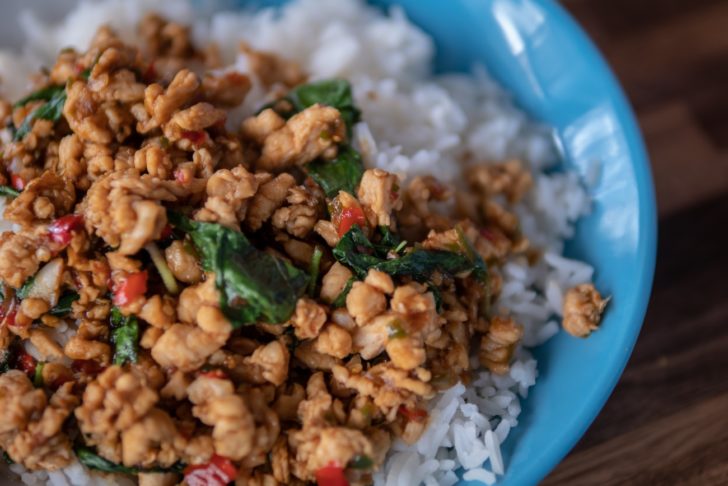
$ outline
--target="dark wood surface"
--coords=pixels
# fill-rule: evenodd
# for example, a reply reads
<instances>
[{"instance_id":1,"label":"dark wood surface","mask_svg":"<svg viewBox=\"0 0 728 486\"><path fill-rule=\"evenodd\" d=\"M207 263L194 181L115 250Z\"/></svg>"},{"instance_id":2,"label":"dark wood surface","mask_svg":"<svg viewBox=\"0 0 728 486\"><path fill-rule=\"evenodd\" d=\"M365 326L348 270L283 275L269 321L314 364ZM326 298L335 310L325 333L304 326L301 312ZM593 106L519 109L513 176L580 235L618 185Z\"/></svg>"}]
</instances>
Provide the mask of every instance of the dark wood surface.
<instances>
[{"instance_id":1,"label":"dark wood surface","mask_svg":"<svg viewBox=\"0 0 728 486\"><path fill-rule=\"evenodd\" d=\"M569 485L728 485L728 1L706 0L562 0L564 4L590 33L620 78L636 110L650 153L660 212L659 243L656 278L645 325L626 370L608 403L574 450L544 481L544 486Z\"/></svg>"}]
</instances>

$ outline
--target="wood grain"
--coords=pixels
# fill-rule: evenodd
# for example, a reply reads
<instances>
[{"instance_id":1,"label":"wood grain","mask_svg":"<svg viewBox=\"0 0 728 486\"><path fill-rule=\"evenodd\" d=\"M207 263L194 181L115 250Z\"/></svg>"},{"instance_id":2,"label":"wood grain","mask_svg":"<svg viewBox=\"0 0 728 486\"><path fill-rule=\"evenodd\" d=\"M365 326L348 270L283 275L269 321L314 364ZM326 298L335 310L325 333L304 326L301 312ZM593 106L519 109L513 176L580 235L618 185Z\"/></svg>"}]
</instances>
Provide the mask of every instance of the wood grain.
<instances>
[{"instance_id":1,"label":"wood grain","mask_svg":"<svg viewBox=\"0 0 728 486\"><path fill-rule=\"evenodd\" d=\"M706 0L564 0L563 4L575 15L601 48L623 84L637 112L651 158L660 212L660 230L656 279L645 324L632 357L618 385L599 417L569 456L544 480L543 485L728 485L728 253L728 1Z\"/></svg>"}]
</instances>

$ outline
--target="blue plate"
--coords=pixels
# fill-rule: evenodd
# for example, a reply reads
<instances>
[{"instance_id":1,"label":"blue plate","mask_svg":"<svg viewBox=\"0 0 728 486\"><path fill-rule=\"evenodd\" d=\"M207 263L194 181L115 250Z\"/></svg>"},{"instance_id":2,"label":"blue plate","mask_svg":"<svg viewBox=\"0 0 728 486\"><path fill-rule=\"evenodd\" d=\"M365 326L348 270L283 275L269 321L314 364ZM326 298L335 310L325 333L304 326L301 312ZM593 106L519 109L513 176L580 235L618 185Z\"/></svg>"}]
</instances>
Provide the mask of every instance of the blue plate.
<instances>
[{"instance_id":1,"label":"blue plate","mask_svg":"<svg viewBox=\"0 0 728 486\"><path fill-rule=\"evenodd\" d=\"M537 350L540 378L523 406L520 422L503 445L507 474L497 483L503 486L534 485L544 478L578 441L603 406L620 377L641 328L649 298L656 255L656 205L648 160L635 118L616 79L595 47L574 21L556 2L549 0L373 0L379 6L401 5L411 20L433 36L437 49L435 64L436 71L465 71L476 62L484 63L492 75L513 94L518 104L532 116L554 127L568 167L585 175L594 160L602 165L600 180L590 191L594 202L593 213L579 222L574 239L567 246L567 255L585 260L596 267L596 286L612 299L600 330L584 341L561 333ZM284 3L282 1L250 1L240 3L258 6Z\"/></svg>"}]
</instances>

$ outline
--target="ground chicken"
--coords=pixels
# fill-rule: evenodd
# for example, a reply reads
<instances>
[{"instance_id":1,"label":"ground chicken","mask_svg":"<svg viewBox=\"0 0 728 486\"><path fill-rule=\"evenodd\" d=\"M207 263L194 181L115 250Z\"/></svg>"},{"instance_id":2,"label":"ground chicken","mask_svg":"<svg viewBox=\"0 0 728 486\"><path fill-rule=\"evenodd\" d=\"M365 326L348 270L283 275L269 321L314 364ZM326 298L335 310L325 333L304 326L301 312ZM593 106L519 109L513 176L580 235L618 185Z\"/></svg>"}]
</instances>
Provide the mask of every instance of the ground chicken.
<instances>
[{"instance_id":1,"label":"ground chicken","mask_svg":"<svg viewBox=\"0 0 728 486\"><path fill-rule=\"evenodd\" d=\"M515 203L521 200L526 193L530 190L533 184L533 177L528 169L524 167L520 160L514 159L503 163L495 164L483 164L471 167L467 170L466 179L472 187L485 196L490 196L500 194L504 194L510 204Z\"/></svg>"},{"instance_id":2,"label":"ground chicken","mask_svg":"<svg viewBox=\"0 0 728 486\"><path fill-rule=\"evenodd\" d=\"M371 319L385 311L387 304L386 296L376 288L364 282L354 282L346 298L346 307L348 311L360 326L364 325Z\"/></svg>"},{"instance_id":3,"label":"ground chicken","mask_svg":"<svg viewBox=\"0 0 728 486\"><path fill-rule=\"evenodd\" d=\"M314 342L314 350L320 353L329 355L337 358L342 359L352 353L352 338L348 331L341 326L331 323L324 327Z\"/></svg>"},{"instance_id":4,"label":"ground chicken","mask_svg":"<svg viewBox=\"0 0 728 486\"><path fill-rule=\"evenodd\" d=\"M384 226L389 227L392 222L391 214L393 210L398 210L402 208L402 201L399 193L400 185L399 178L395 175L380 169L369 169L364 172L358 190L358 197L370 225L375 226Z\"/></svg>"},{"instance_id":5,"label":"ground chicken","mask_svg":"<svg viewBox=\"0 0 728 486\"><path fill-rule=\"evenodd\" d=\"M216 453L234 460L240 460L252 451L255 428L254 419L242 397L234 393L233 383L228 380L213 377L199 376L188 388L189 399L194 404L193 414L206 424L214 428L212 434Z\"/></svg>"},{"instance_id":6,"label":"ground chicken","mask_svg":"<svg viewBox=\"0 0 728 486\"><path fill-rule=\"evenodd\" d=\"M175 201L180 191L169 184L146 175L140 175L135 171L113 172L95 182L91 187L82 204L87 230L103 238L108 245L118 248L118 252L124 255L136 254L145 244L160 238L162 231L167 223L166 210L159 201Z\"/></svg>"},{"instance_id":7,"label":"ground chicken","mask_svg":"<svg viewBox=\"0 0 728 486\"><path fill-rule=\"evenodd\" d=\"M601 316L609 300L602 298L599 292L595 288L591 283L578 285L568 290L564 297L563 306L563 318L562 325L565 330L570 334L577 337L588 337L591 332L598 329Z\"/></svg>"},{"instance_id":8,"label":"ground chicken","mask_svg":"<svg viewBox=\"0 0 728 486\"><path fill-rule=\"evenodd\" d=\"M245 222L247 227L253 231L259 230L263 223L269 219L273 214L284 202L287 196L289 189L295 185L296 181L289 173L283 173L270 180L261 181L259 189L251 201L247 213ZM255 176L260 179L260 175Z\"/></svg>"},{"instance_id":9,"label":"ground chicken","mask_svg":"<svg viewBox=\"0 0 728 486\"><path fill-rule=\"evenodd\" d=\"M323 276L321 285L320 296L321 300L327 303L333 303L345 288L353 274L347 267L336 261L330 268L327 273Z\"/></svg>"},{"instance_id":10,"label":"ground chicken","mask_svg":"<svg viewBox=\"0 0 728 486\"><path fill-rule=\"evenodd\" d=\"M40 222L46 222L64 215L70 212L75 202L76 195L74 186L70 179L66 179L51 171L46 171L38 177L32 180L24 189L21 194L6 206L4 214L5 218L21 225L26 226Z\"/></svg>"},{"instance_id":11,"label":"ground chicken","mask_svg":"<svg viewBox=\"0 0 728 486\"><path fill-rule=\"evenodd\" d=\"M261 156L256 163L257 168L268 171L280 171L293 166L305 164L321 156L332 158L336 153L336 144L345 139L346 135L346 127L338 111L334 108L316 104L307 108L289 119L284 126L267 136L263 145Z\"/></svg>"},{"instance_id":12,"label":"ground chicken","mask_svg":"<svg viewBox=\"0 0 728 486\"><path fill-rule=\"evenodd\" d=\"M266 86L270 86L276 83L282 83L289 87L293 87L304 81L306 77L302 70L296 62L280 57L274 53L262 51L254 49L245 43L240 43L240 50L246 55L251 70L262 83Z\"/></svg>"},{"instance_id":13,"label":"ground chicken","mask_svg":"<svg viewBox=\"0 0 728 486\"><path fill-rule=\"evenodd\" d=\"M68 437L62 430L62 425L78 403L78 398L72 393L73 383L64 384L47 400L43 391L34 388L31 382L23 372L12 370L0 375L0 394L3 398L0 402L0 448L7 452L11 459L29 469L57 470L70 464L74 458Z\"/></svg>"},{"instance_id":14,"label":"ground chicken","mask_svg":"<svg viewBox=\"0 0 728 486\"><path fill-rule=\"evenodd\" d=\"M87 444L95 447L102 456L117 463L123 461L121 433L137 423L152 409L159 399L158 394L148 386L146 376L133 370L127 371L118 366L110 366L93 381L84 390L82 405L74 412Z\"/></svg>"},{"instance_id":15,"label":"ground chicken","mask_svg":"<svg viewBox=\"0 0 728 486\"><path fill-rule=\"evenodd\" d=\"M479 354L479 358L482 365L486 367L492 372L498 374L504 374L509 370L510 362L517 346L523 335L523 327L510 318L496 316L491 319L490 326L488 332L481 340Z\"/></svg>"},{"instance_id":16,"label":"ground chicken","mask_svg":"<svg viewBox=\"0 0 728 486\"><path fill-rule=\"evenodd\" d=\"M273 341L265 345L258 347L251 356L243 358L243 371L247 380L251 382L260 384L269 382L277 386L283 385L288 377L288 372L290 356L288 348L279 341Z\"/></svg>"},{"instance_id":17,"label":"ground chicken","mask_svg":"<svg viewBox=\"0 0 728 486\"><path fill-rule=\"evenodd\" d=\"M17 233L5 232L0 235L0 280L11 287L20 288L26 280L37 272L41 263L50 260L52 254L45 239L30 233L21 232Z\"/></svg>"},{"instance_id":18,"label":"ground chicken","mask_svg":"<svg viewBox=\"0 0 728 486\"><path fill-rule=\"evenodd\" d=\"M189 284L195 284L201 281L203 277L203 272L195 255L188 249L183 241L179 240L175 240L164 251L167 264L175 278L180 281Z\"/></svg>"},{"instance_id":19,"label":"ground chicken","mask_svg":"<svg viewBox=\"0 0 728 486\"><path fill-rule=\"evenodd\" d=\"M297 339L306 339L316 337L325 323L327 316L325 308L315 302L311 299L306 298L302 298L297 301L296 309L290 321L294 329Z\"/></svg>"},{"instance_id":20,"label":"ground chicken","mask_svg":"<svg viewBox=\"0 0 728 486\"><path fill-rule=\"evenodd\" d=\"M203 365L206 359L225 344L232 331L232 327L229 322L218 308L208 305L203 305L198 309L195 319L198 325L176 324L172 325L156 342L151 350L153 358L163 367L174 367L183 371L192 371Z\"/></svg>"},{"instance_id":21,"label":"ground chicken","mask_svg":"<svg viewBox=\"0 0 728 486\"><path fill-rule=\"evenodd\" d=\"M223 169L217 171L208 179L206 188L207 196L204 207L195 214L195 220L218 223L235 229L239 229L239 224L245 217L250 198L258 191L258 180L241 165L231 170Z\"/></svg>"}]
</instances>

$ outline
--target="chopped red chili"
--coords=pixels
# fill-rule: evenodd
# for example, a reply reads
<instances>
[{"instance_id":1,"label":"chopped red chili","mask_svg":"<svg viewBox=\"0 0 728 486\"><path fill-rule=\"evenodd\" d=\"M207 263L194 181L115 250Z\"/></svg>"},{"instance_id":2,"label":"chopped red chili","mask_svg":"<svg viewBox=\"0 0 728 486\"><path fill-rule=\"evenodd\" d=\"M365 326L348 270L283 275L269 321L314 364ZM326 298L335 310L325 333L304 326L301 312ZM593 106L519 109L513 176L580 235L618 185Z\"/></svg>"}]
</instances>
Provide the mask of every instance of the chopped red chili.
<instances>
[{"instance_id":1,"label":"chopped red chili","mask_svg":"<svg viewBox=\"0 0 728 486\"><path fill-rule=\"evenodd\" d=\"M139 297L145 294L147 290L147 282L148 276L147 271L142 271L127 275L117 280L113 288L113 300L115 305L122 306L127 305Z\"/></svg>"},{"instance_id":2,"label":"chopped red chili","mask_svg":"<svg viewBox=\"0 0 728 486\"><path fill-rule=\"evenodd\" d=\"M184 470L184 479L188 486L224 486L233 481L237 475L237 469L230 459L217 455L213 455L209 463L187 466Z\"/></svg>"},{"instance_id":3,"label":"chopped red chili","mask_svg":"<svg viewBox=\"0 0 728 486\"><path fill-rule=\"evenodd\" d=\"M48 230L53 241L62 245L68 245L72 238L72 233L82 228L83 226L83 216L76 214L69 214L55 220L49 225Z\"/></svg>"},{"instance_id":4,"label":"chopped red chili","mask_svg":"<svg viewBox=\"0 0 728 486\"><path fill-rule=\"evenodd\" d=\"M349 486L349 483L345 475L344 470L342 467L333 462L328 465L321 468L316 471L315 475L318 486Z\"/></svg>"}]
</instances>

